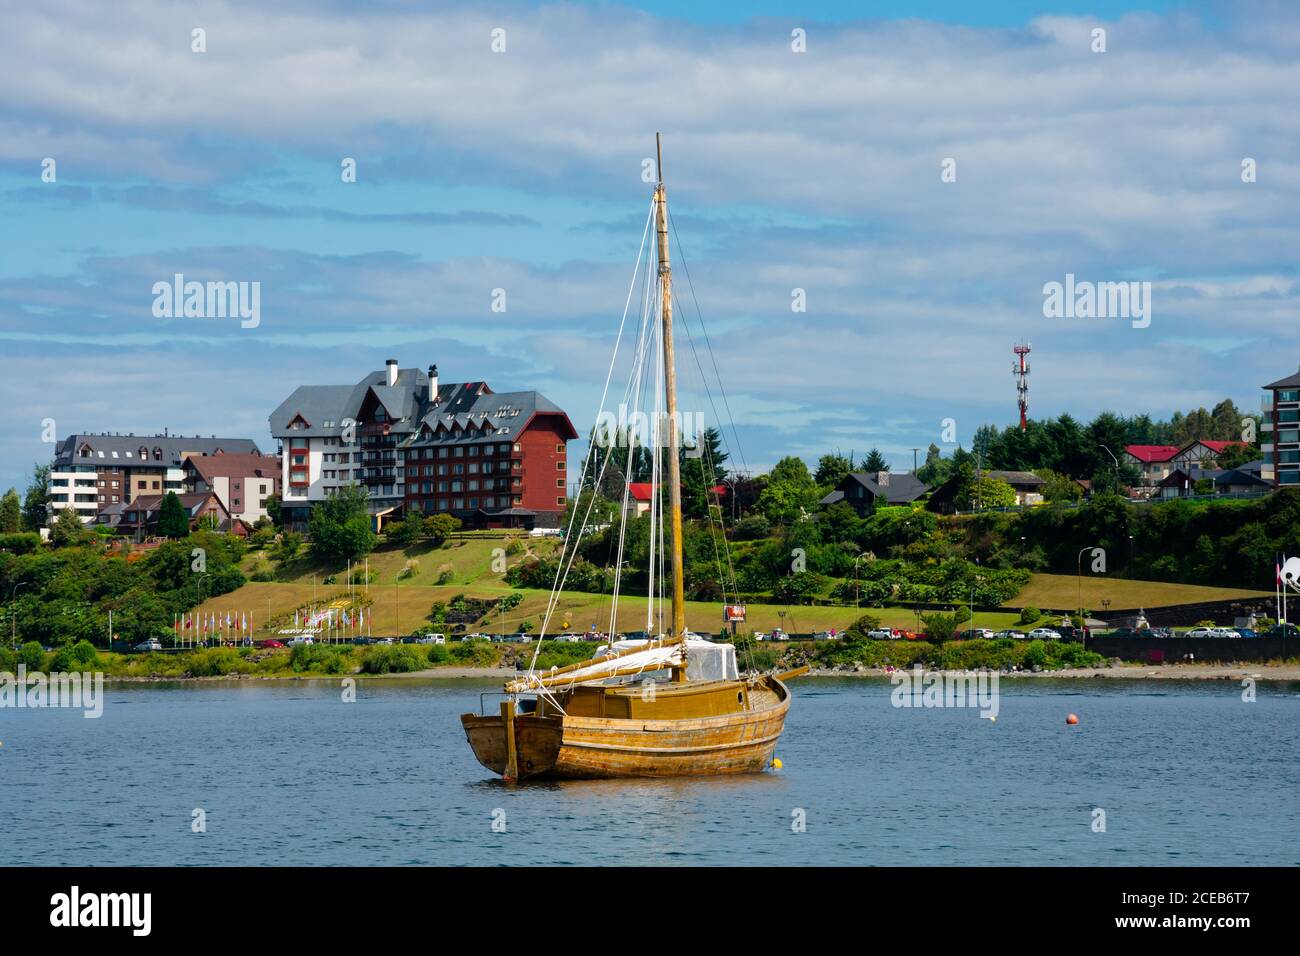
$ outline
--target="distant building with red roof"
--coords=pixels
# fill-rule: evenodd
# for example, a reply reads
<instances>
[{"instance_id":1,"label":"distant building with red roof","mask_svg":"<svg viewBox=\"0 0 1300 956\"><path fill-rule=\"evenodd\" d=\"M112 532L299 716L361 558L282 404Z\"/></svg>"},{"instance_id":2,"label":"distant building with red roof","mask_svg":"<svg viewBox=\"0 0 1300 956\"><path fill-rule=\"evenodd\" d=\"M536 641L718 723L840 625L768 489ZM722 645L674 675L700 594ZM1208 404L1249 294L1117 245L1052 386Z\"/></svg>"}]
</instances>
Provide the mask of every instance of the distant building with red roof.
<instances>
[{"instance_id":1,"label":"distant building with red roof","mask_svg":"<svg viewBox=\"0 0 1300 956\"><path fill-rule=\"evenodd\" d=\"M1137 467L1142 476L1141 484L1149 487L1158 485L1177 470L1188 472L1193 469L1215 468L1219 457L1227 450L1234 447L1248 447L1246 442L1234 440L1202 440L1198 439L1180 446L1168 445L1129 445L1124 448L1125 461Z\"/></svg>"},{"instance_id":2,"label":"distant building with red roof","mask_svg":"<svg viewBox=\"0 0 1300 956\"><path fill-rule=\"evenodd\" d=\"M628 484L628 496L629 500L628 511L639 517L650 509L654 487L652 483L641 483L633 482ZM719 484L712 487L711 491L720 497L727 493L726 485Z\"/></svg>"}]
</instances>

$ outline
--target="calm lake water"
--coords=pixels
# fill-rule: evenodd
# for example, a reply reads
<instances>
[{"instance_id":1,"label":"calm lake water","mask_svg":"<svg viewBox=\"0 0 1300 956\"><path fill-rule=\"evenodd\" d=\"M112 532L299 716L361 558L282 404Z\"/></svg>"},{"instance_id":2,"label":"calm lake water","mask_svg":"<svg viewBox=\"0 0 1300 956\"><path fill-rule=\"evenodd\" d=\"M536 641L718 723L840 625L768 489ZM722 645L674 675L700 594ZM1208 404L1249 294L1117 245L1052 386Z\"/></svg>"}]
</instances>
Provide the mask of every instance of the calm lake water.
<instances>
[{"instance_id":1,"label":"calm lake water","mask_svg":"<svg viewBox=\"0 0 1300 956\"><path fill-rule=\"evenodd\" d=\"M498 681L362 682L356 703L342 704L337 682L110 685L103 718L89 721L74 711L0 709L0 864L346 864L723 864L1300 865L1300 685L1260 683L1256 703L1242 703L1240 684L1226 681L1182 682L1003 680L996 724L970 710L894 709L884 680L816 678L793 681L795 701L778 751L784 770L742 778L502 785L473 760L457 719ZM190 830L194 808L206 811L206 833ZM1096 807L1106 812L1106 833L1091 830ZM505 832L492 832L493 813L504 810ZM793 833L792 822L802 809L807 830ZM1074 728L1063 722L1071 711L1082 719Z\"/></svg>"}]
</instances>

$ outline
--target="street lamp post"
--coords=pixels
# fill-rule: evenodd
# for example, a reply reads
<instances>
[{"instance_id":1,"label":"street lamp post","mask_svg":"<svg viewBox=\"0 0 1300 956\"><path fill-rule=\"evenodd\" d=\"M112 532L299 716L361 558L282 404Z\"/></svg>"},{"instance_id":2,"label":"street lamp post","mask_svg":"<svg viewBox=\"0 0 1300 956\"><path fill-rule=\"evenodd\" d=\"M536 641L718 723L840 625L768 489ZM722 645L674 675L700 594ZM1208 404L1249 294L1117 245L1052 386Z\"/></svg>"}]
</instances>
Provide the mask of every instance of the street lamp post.
<instances>
[{"instance_id":1,"label":"street lamp post","mask_svg":"<svg viewBox=\"0 0 1300 956\"><path fill-rule=\"evenodd\" d=\"M16 621L17 617L16 598L16 593L18 589L31 583L29 582L20 582L12 588L11 599L11 647L16 650Z\"/></svg>"}]
</instances>

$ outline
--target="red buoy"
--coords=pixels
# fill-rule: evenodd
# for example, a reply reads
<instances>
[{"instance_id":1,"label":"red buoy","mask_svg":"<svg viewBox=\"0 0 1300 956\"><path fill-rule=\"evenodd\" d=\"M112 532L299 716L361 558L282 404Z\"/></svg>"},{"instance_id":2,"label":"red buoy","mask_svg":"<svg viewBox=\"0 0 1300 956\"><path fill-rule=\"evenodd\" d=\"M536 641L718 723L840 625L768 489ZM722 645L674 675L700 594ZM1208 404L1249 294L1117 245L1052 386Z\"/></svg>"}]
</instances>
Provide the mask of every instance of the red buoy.
<instances>
[{"instance_id":1,"label":"red buoy","mask_svg":"<svg viewBox=\"0 0 1300 956\"><path fill-rule=\"evenodd\" d=\"M1079 723L1079 719L1076 714L1071 713L1067 716L1066 721L1067 725L1075 725Z\"/></svg>"}]
</instances>

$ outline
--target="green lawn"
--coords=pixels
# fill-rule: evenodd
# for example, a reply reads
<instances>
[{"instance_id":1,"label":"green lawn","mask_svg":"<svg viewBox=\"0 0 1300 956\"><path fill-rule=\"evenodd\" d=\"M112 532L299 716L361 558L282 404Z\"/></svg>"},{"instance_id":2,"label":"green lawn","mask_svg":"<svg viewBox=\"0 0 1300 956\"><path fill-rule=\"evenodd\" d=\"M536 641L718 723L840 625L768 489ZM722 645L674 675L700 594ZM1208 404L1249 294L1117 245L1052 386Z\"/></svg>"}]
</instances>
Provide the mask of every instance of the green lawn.
<instances>
[{"instance_id":1,"label":"green lawn","mask_svg":"<svg viewBox=\"0 0 1300 956\"><path fill-rule=\"evenodd\" d=\"M1097 615L1103 615L1103 599L1109 599L1112 608L1157 607L1209 601L1234 600L1270 596L1271 592L1254 591L1206 586L1133 580L1090 574L1085 572L1080 579L1074 575L1034 574L1026 587L1005 605L1014 607L1033 606L1042 609L1070 609L1078 605L1081 586L1083 604Z\"/></svg>"}]
</instances>

